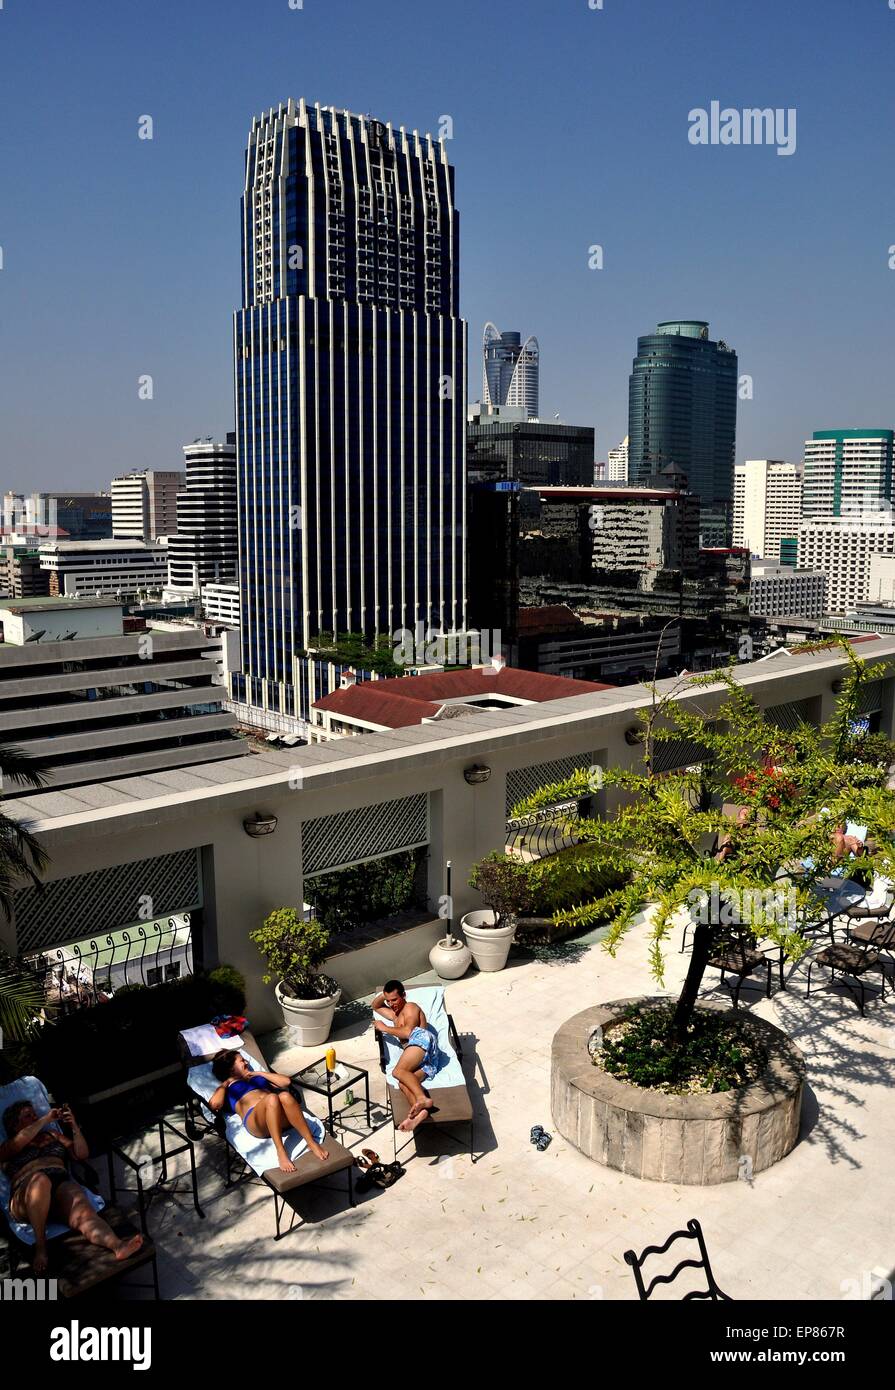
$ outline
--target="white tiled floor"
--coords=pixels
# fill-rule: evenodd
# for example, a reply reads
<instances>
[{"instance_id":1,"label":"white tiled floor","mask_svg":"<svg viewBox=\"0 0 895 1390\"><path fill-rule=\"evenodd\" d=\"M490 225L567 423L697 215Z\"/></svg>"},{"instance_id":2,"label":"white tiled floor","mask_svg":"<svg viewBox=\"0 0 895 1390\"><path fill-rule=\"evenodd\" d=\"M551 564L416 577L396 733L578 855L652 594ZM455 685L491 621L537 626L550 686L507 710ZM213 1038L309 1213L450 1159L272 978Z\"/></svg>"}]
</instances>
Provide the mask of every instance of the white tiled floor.
<instances>
[{"instance_id":1,"label":"white tiled floor","mask_svg":"<svg viewBox=\"0 0 895 1390\"><path fill-rule=\"evenodd\" d=\"M895 1003L871 1003L863 1020L848 993L827 990L804 1000L804 970L796 970L785 993L757 1003L757 1011L784 1026L806 1052L811 1090L804 1106L802 1139L788 1158L754 1180L701 1189L639 1181L593 1163L558 1136L544 1154L531 1147L528 1130L536 1121L553 1130L549 1106L549 1060L552 1035L565 1018L597 1002L657 991L647 971L644 927L634 928L613 961L597 943L550 960L513 960L504 972L470 976L448 986L448 1003L461 1033L476 1107L478 1162L426 1136L396 1187L362 1196L353 1211L337 1193L304 1193L295 1204L309 1224L274 1243L272 1199L257 1185L224 1191L221 1143L212 1137L197 1146L204 1222L193 1212L186 1179L152 1205L150 1221L159 1249L163 1296L184 1298L391 1299L433 1294L446 1299L631 1299L636 1291L622 1252L661 1241L695 1215L702 1222L717 1281L734 1298L793 1300L848 1297L895 1266L895 1108L892 1097L895 1056ZM385 1096L372 1031L351 1020L333 1036L340 1056L370 1069L374 1100ZM291 1073L320 1053L287 1048L280 1034L264 1041L271 1064ZM392 1130L388 1126L351 1142L392 1159ZM667 990L674 993L686 960L673 949L668 956Z\"/></svg>"}]
</instances>

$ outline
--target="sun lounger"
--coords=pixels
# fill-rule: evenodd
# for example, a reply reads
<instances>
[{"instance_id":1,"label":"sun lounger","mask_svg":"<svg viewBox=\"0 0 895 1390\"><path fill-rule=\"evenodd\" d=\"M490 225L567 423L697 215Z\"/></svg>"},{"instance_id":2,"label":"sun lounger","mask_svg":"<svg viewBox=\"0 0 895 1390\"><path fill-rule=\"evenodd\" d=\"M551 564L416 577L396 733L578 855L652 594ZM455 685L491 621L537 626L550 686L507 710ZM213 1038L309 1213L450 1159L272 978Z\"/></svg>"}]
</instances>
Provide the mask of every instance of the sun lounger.
<instances>
[{"instance_id":1,"label":"sun lounger","mask_svg":"<svg viewBox=\"0 0 895 1390\"><path fill-rule=\"evenodd\" d=\"M436 1030L440 1054L440 1069L425 1086L436 1105L428 1118L407 1137L408 1144L420 1131L436 1129L446 1133L451 1138L450 1130L459 1126L469 1126L469 1145L472 1162L477 1161L474 1149L474 1112L461 1064L462 1049L453 1018L447 1011L443 985L408 989L406 998L421 1007L431 1028ZM391 1073L401 1054L401 1047L393 1038L376 1030L380 1056L380 1068L386 1077L388 1098L395 1134L395 1157L398 1153L397 1134L410 1109L410 1105Z\"/></svg>"},{"instance_id":2,"label":"sun lounger","mask_svg":"<svg viewBox=\"0 0 895 1390\"><path fill-rule=\"evenodd\" d=\"M180 1034L180 1042L188 1090L188 1133L196 1134L200 1117L207 1128L212 1128L224 1139L226 1147L226 1186L232 1186L234 1166L239 1177L250 1179L253 1174L273 1193L277 1241L291 1231L295 1223L294 1208L287 1229L281 1230L281 1223L288 1197L299 1189L320 1182L339 1172L347 1172L347 1188L350 1205L355 1206L353 1186L354 1156L325 1131L322 1123L306 1111L306 1116L319 1127L318 1137L328 1150L328 1159L321 1161L300 1144L297 1134L291 1130L293 1143L284 1132L285 1148L296 1165L294 1173L285 1173L276 1164L272 1141L253 1140L239 1118L233 1114L213 1113L206 1103L218 1084L210 1074L212 1055L192 1056ZM242 1034L242 1053L253 1068L270 1070L255 1039L248 1030Z\"/></svg>"},{"instance_id":3,"label":"sun lounger","mask_svg":"<svg viewBox=\"0 0 895 1390\"><path fill-rule=\"evenodd\" d=\"M52 1241L47 1279L56 1280L58 1296L67 1299L75 1298L108 1281L116 1280L139 1268L149 1266L154 1296L160 1298L155 1247L143 1226L144 1243L140 1250L127 1260L117 1261L109 1251L91 1244L82 1236L61 1223L51 1222L47 1228L47 1239ZM28 1264L36 1241L30 1225L15 1221L9 1210L10 1184L5 1175L0 1172L0 1229L6 1238L10 1254L10 1273L14 1276L19 1264ZM129 1216L116 1206L106 1203L98 1191L98 1182L94 1170L87 1165L73 1164L72 1177L76 1182L83 1176L82 1189L94 1208L121 1238L128 1239L138 1233ZM26 1075L0 1088L0 1144L7 1139L2 1120L3 1111L18 1101L29 1100L38 1116L46 1114L52 1106L45 1086L37 1077Z\"/></svg>"}]
</instances>

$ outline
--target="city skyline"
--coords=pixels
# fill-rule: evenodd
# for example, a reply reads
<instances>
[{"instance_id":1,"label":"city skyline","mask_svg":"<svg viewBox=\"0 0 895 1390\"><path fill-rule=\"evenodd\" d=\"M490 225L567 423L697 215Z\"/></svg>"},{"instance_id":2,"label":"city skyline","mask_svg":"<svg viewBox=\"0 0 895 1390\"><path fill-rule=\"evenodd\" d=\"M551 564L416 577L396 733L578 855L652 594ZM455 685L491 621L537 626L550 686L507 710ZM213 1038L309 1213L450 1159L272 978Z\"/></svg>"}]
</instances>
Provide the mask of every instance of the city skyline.
<instances>
[{"instance_id":1,"label":"city skyline","mask_svg":"<svg viewBox=\"0 0 895 1390\"><path fill-rule=\"evenodd\" d=\"M236 3L197 4L187 16L164 2L155 8L152 28L89 3L79 17L6 9L1 21L12 70L4 95L12 138L3 157L8 183L21 191L4 219L2 288L8 341L17 344L4 373L4 485L103 487L124 469L175 467L183 444L200 432L223 436L233 423L228 307L238 297L233 186L244 129L253 116L291 96L333 103L437 135L445 124L465 231L460 310L476 337L485 321L525 324L542 345L541 413L596 428L598 459L626 435L627 375L638 337L663 318L704 318L737 349L754 394L740 403L736 457L800 458L802 442L816 429L890 423L886 292L895 286L887 261L895 213L878 169L888 115L886 41L895 42L895 16L884 6L851 17L831 1L792 17L760 2L747 15L718 15L696 2L674 19L656 2L635 18L613 8L548 15L537 4L508 4L474 15L481 44L463 42L474 7L463 4L445 33L436 18L395 2L385 27L361 5L269 9L263 54L245 60L251 20ZM720 96L723 105L798 110L798 144L792 157L780 160L773 149L698 148L689 141L688 113ZM526 124L495 111L484 76L491 34L518 81L538 85L541 53L564 64L561 136L534 114ZM836 57L840 104L830 109L821 65L805 59L802 22L811 19ZM37 177L55 146L60 109L76 134L50 184ZM331 45L335 21L351 21L359 41L347 55ZM819 196L847 176L849 199L828 207ZM153 376L152 401L137 398L142 375ZM384 72L369 62L388 44L392 59ZM153 116L153 140L138 139L138 121ZM762 21L774 16L775 45L768 51ZM56 390L47 399L48 342ZM706 51L714 58L710 87L702 69ZM493 237L503 220L514 225L513 236ZM40 45L42 62L36 74L27 59ZM431 58L419 64L420 46L428 37Z\"/></svg>"}]
</instances>

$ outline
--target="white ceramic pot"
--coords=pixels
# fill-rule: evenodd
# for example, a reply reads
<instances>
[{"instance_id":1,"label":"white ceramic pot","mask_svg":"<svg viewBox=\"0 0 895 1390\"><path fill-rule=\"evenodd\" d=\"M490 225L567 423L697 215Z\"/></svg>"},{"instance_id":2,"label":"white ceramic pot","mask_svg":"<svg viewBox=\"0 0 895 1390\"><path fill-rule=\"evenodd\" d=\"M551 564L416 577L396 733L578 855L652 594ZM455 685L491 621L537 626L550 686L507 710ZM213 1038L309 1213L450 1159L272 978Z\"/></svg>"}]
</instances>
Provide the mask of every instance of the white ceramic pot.
<instances>
[{"instance_id":1,"label":"white ceramic pot","mask_svg":"<svg viewBox=\"0 0 895 1390\"><path fill-rule=\"evenodd\" d=\"M286 1025L294 1031L296 1043L302 1046L316 1046L326 1042L329 1036L336 1007L341 997L341 988L332 995L311 999L298 999L285 994L279 982L275 989L276 998L281 1007Z\"/></svg>"},{"instance_id":2,"label":"white ceramic pot","mask_svg":"<svg viewBox=\"0 0 895 1390\"><path fill-rule=\"evenodd\" d=\"M472 961L472 953L469 948L460 938L453 937L440 939L429 953L430 964L440 979L453 980L461 978L467 971Z\"/></svg>"},{"instance_id":3,"label":"white ceramic pot","mask_svg":"<svg viewBox=\"0 0 895 1390\"><path fill-rule=\"evenodd\" d=\"M496 915L492 909L482 909L465 914L461 919L461 925L478 969L482 971L498 971L504 968L516 932L516 922L512 921L509 925L496 925Z\"/></svg>"}]
</instances>

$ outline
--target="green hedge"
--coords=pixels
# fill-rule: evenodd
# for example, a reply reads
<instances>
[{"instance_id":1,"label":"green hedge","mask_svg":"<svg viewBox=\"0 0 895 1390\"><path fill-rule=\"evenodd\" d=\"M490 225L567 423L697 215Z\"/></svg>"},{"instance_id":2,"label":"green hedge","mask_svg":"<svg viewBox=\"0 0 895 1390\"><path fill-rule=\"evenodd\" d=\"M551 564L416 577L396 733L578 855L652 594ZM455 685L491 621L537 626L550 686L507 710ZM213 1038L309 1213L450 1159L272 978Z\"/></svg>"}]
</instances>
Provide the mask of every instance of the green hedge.
<instances>
[{"instance_id":1,"label":"green hedge","mask_svg":"<svg viewBox=\"0 0 895 1390\"><path fill-rule=\"evenodd\" d=\"M559 911L590 902L622 886L627 880L627 875L600 858L592 843L574 846L528 864L530 886L534 893L537 905L532 915L548 917Z\"/></svg>"},{"instance_id":2,"label":"green hedge","mask_svg":"<svg viewBox=\"0 0 895 1390\"><path fill-rule=\"evenodd\" d=\"M223 966L209 973L199 973L152 987L130 986L119 989L109 1001L68 1014L45 1026L29 1044L22 1059L58 1099L72 1101L132 1080L178 1061L177 1035L180 1030L205 1023L218 1014L242 1014L245 1007L244 979L231 967Z\"/></svg>"},{"instance_id":3,"label":"green hedge","mask_svg":"<svg viewBox=\"0 0 895 1390\"><path fill-rule=\"evenodd\" d=\"M331 936L394 915L409 908L425 906L425 896L419 881L425 851L414 851L397 854L314 877L305 881L305 891L316 918Z\"/></svg>"}]
</instances>

